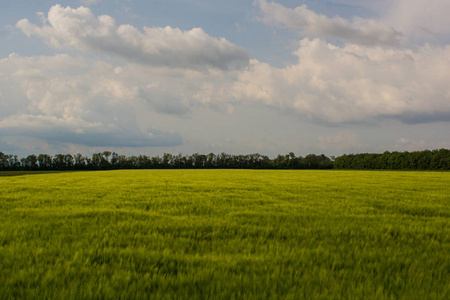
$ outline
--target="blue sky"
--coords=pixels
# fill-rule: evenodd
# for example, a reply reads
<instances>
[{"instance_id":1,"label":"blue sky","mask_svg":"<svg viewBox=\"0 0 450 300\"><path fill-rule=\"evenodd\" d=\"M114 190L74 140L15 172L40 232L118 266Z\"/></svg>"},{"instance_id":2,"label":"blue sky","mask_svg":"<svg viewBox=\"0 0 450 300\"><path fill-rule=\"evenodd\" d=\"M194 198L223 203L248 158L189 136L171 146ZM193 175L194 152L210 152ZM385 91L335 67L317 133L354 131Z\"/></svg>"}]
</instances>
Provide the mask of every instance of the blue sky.
<instances>
[{"instance_id":1,"label":"blue sky","mask_svg":"<svg viewBox=\"0 0 450 300\"><path fill-rule=\"evenodd\" d=\"M429 1L419 0L240 1L173 0L141 1L136 0L24 1L0 2L0 151L24 156L33 153L89 153L110 150L125 154L199 153L260 153L270 155L292 152L303 156L310 153L333 155L348 153L396 151L450 148L450 35L449 2L442 0Z\"/></svg>"}]
</instances>

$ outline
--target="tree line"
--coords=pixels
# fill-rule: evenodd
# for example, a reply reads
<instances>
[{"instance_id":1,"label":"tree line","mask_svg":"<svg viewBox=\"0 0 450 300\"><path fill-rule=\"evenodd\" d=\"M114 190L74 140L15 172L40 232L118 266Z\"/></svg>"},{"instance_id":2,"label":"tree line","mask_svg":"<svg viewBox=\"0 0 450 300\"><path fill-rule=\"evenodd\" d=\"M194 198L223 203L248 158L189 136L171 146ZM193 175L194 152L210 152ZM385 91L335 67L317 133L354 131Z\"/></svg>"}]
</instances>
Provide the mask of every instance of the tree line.
<instances>
[{"instance_id":1,"label":"tree line","mask_svg":"<svg viewBox=\"0 0 450 300\"><path fill-rule=\"evenodd\" d=\"M310 154L304 157L298 156L291 152L285 155L279 155L272 159L265 155L258 154L234 155L223 153L218 154L210 153L205 155L197 153L190 155L174 155L167 153L161 156L149 156L145 155L131 156L120 155L114 152L106 151L94 154L90 157L79 154L58 154L51 156L47 154L31 155L19 159L17 155L0 153L0 170L25 170L29 171L36 170L102 170L125 169L333 169L374 170L378 169L393 170L450 170L450 149L441 149L439 150L429 150L410 152L391 152L387 151L382 154L369 153L355 154L345 154L338 157Z\"/></svg>"},{"instance_id":2,"label":"tree line","mask_svg":"<svg viewBox=\"0 0 450 300\"><path fill-rule=\"evenodd\" d=\"M210 153L206 155L197 153L190 155L174 155L166 153L162 156L155 156L151 157L146 155L132 156L120 155L114 152L106 151L99 153L94 153L90 158L79 153L75 155L67 154L58 154L51 156L47 154L31 155L19 159L17 155L7 155L0 151L0 170L101 170L124 169L329 169L333 168L333 163L331 159L323 154L320 155L310 154L304 157L296 156L292 152L286 155L279 155L272 159L267 156L258 153L243 155L233 155L224 153L218 154Z\"/></svg>"},{"instance_id":3,"label":"tree line","mask_svg":"<svg viewBox=\"0 0 450 300\"><path fill-rule=\"evenodd\" d=\"M387 151L382 154L365 153L361 154L350 154L337 157L334 161L334 169L341 169L368 170L421 170L450 170L450 149L440 149L438 150L429 150L410 152L391 152Z\"/></svg>"}]
</instances>

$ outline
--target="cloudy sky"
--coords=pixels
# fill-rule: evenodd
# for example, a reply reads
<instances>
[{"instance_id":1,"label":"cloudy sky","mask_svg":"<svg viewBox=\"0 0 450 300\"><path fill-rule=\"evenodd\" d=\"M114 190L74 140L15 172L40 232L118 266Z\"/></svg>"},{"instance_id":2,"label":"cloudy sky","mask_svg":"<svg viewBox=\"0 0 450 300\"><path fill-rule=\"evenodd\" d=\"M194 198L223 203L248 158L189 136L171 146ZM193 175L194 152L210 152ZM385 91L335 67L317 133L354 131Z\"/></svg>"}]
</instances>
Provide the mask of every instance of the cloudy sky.
<instances>
[{"instance_id":1,"label":"cloudy sky","mask_svg":"<svg viewBox=\"0 0 450 300\"><path fill-rule=\"evenodd\" d=\"M84 0L78 1L19 0L0 2L0 151L24 156L33 153L90 153L107 150L129 155L136 154L159 155L163 153L259 153L271 156L291 152L303 156L310 153L332 155L347 153L376 152L450 148L450 1L444 0L238 0Z\"/></svg>"}]
</instances>

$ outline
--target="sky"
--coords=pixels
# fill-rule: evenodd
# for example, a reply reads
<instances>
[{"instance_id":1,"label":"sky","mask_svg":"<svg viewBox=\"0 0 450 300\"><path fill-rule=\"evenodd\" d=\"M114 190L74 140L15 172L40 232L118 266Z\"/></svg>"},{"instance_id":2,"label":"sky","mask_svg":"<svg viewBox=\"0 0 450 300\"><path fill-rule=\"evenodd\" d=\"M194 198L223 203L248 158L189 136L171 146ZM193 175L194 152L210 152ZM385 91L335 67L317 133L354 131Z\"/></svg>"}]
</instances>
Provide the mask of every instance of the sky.
<instances>
[{"instance_id":1,"label":"sky","mask_svg":"<svg viewBox=\"0 0 450 300\"><path fill-rule=\"evenodd\" d=\"M264 154L272 157L293 152L299 157L312 153L338 156L342 154L393 151L416 151L430 149L450 148L450 17L450 1L444 0L227 0L91 0L69 1L26 0L6 1L0 2L0 152L22 156L32 154L81 153L86 155L107 150L127 155L191 154L196 153Z\"/></svg>"}]
</instances>

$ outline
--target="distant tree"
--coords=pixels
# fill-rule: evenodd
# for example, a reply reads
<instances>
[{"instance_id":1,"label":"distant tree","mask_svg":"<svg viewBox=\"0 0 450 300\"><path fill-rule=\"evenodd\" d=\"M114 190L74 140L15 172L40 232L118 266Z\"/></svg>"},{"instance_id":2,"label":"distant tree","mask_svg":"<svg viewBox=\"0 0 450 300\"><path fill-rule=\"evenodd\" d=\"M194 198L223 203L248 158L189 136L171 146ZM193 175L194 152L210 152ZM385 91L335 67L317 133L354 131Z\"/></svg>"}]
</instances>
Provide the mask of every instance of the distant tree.
<instances>
[{"instance_id":1,"label":"distant tree","mask_svg":"<svg viewBox=\"0 0 450 300\"><path fill-rule=\"evenodd\" d=\"M25 158L21 158L20 161L20 165L22 169L29 169L27 162L27 159Z\"/></svg>"},{"instance_id":2,"label":"distant tree","mask_svg":"<svg viewBox=\"0 0 450 300\"><path fill-rule=\"evenodd\" d=\"M166 169L171 168L172 168L173 162L173 155L169 153L164 153L162 158L161 167Z\"/></svg>"},{"instance_id":3,"label":"distant tree","mask_svg":"<svg viewBox=\"0 0 450 300\"><path fill-rule=\"evenodd\" d=\"M141 169L148 169L152 167L152 163L151 158L145 155L139 155L137 159L137 167Z\"/></svg>"},{"instance_id":4,"label":"distant tree","mask_svg":"<svg viewBox=\"0 0 450 300\"><path fill-rule=\"evenodd\" d=\"M115 152L113 152L112 155L110 163L111 163L111 167L114 169L118 168L118 157L119 155Z\"/></svg>"},{"instance_id":5,"label":"distant tree","mask_svg":"<svg viewBox=\"0 0 450 300\"><path fill-rule=\"evenodd\" d=\"M52 168L52 157L46 154L39 154L38 156L38 160L39 168L44 170L48 170L48 169Z\"/></svg>"},{"instance_id":6,"label":"distant tree","mask_svg":"<svg viewBox=\"0 0 450 300\"><path fill-rule=\"evenodd\" d=\"M82 154L78 153L74 156L74 167L77 169L85 169L86 167L87 162L85 157Z\"/></svg>"},{"instance_id":7,"label":"distant tree","mask_svg":"<svg viewBox=\"0 0 450 300\"><path fill-rule=\"evenodd\" d=\"M65 155L61 154L56 154L53 158L53 168L59 170L67 169L67 165L65 157Z\"/></svg>"},{"instance_id":8,"label":"distant tree","mask_svg":"<svg viewBox=\"0 0 450 300\"><path fill-rule=\"evenodd\" d=\"M71 154L67 154L65 155L64 156L64 162L67 169L73 169L74 163L74 159L72 155Z\"/></svg>"},{"instance_id":9,"label":"distant tree","mask_svg":"<svg viewBox=\"0 0 450 300\"><path fill-rule=\"evenodd\" d=\"M123 169L127 168L128 164L128 159L126 156L122 155L116 155L115 157L113 153L113 158L111 159L113 167L116 169Z\"/></svg>"},{"instance_id":10,"label":"distant tree","mask_svg":"<svg viewBox=\"0 0 450 300\"><path fill-rule=\"evenodd\" d=\"M200 168L204 168L204 167L206 163L206 155L204 155L197 153L195 153L191 156L192 160L192 164L193 168L197 168L196 169Z\"/></svg>"},{"instance_id":11,"label":"distant tree","mask_svg":"<svg viewBox=\"0 0 450 300\"><path fill-rule=\"evenodd\" d=\"M155 156L157 157L152 157L151 159L151 163L154 169L155 168L161 168L162 160L159 156Z\"/></svg>"},{"instance_id":12,"label":"distant tree","mask_svg":"<svg viewBox=\"0 0 450 300\"><path fill-rule=\"evenodd\" d=\"M38 169L38 157L36 155L32 154L26 158L28 167L30 170L34 170Z\"/></svg>"},{"instance_id":13,"label":"distant tree","mask_svg":"<svg viewBox=\"0 0 450 300\"><path fill-rule=\"evenodd\" d=\"M205 167L208 168L216 168L217 166L216 157L214 153L209 153L206 157Z\"/></svg>"},{"instance_id":14,"label":"distant tree","mask_svg":"<svg viewBox=\"0 0 450 300\"><path fill-rule=\"evenodd\" d=\"M90 162L90 167L94 169L99 169L101 166L103 157L102 153L94 153Z\"/></svg>"},{"instance_id":15,"label":"distant tree","mask_svg":"<svg viewBox=\"0 0 450 300\"><path fill-rule=\"evenodd\" d=\"M6 155L2 152L0 152L0 170L6 170L8 166L8 161Z\"/></svg>"},{"instance_id":16,"label":"distant tree","mask_svg":"<svg viewBox=\"0 0 450 300\"><path fill-rule=\"evenodd\" d=\"M111 162L110 164L109 157L110 157L112 153L109 151L105 151L101 153L100 158L100 168L103 169L110 169L111 167Z\"/></svg>"},{"instance_id":17,"label":"distant tree","mask_svg":"<svg viewBox=\"0 0 450 300\"><path fill-rule=\"evenodd\" d=\"M392 152L387 151L382 154L369 153L353 154L347 154L337 157L328 157L323 154L318 155L310 154L304 157L297 156L292 152L285 155L280 154L272 159L259 153L231 155L223 152L217 155L210 153L206 155L197 153L185 156L181 154L175 155L166 152L162 157L157 156L151 157L143 155L129 157L108 151L93 154L92 158L86 157L79 153L73 156L69 154L57 154L52 157L46 154L32 155L19 159L17 155L0 153L0 170L34 170L39 169L43 170L100 169L130 169L139 168L143 169L158 168L194 168L198 169L211 168L258 169L328 169L332 168L341 169L401 169L424 170L450 170L450 149L440 149L438 150L428 150L412 152Z\"/></svg>"},{"instance_id":18,"label":"distant tree","mask_svg":"<svg viewBox=\"0 0 450 300\"><path fill-rule=\"evenodd\" d=\"M345 155L335 158L334 164L334 168L339 169L369 169L416 170L450 170L450 150L446 149L441 149L432 151L428 150L411 152L392 152L387 151L382 154L355 154Z\"/></svg>"},{"instance_id":19,"label":"distant tree","mask_svg":"<svg viewBox=\"0 0 450 300\"><path fill-rule=\"evenodd\" d=\"M319 168L320 164L320 159L317 155L313 154L308 154L303 160L305 166L309 169L314 169Z\"/></svg>"},{"instance_id":20,"label":"distant tree","mask_svg":"<svg viewBox=\"0 0 450 300\"><path fill-rule=\"evenodd\" d=\"M173 157L173 168L179 169L180 168L185 168L186 166L186 160L184 156L180 153L179 154Z\"/></svg>"},{"instance_id":21,"label":"distant tree","mask_svg":"<svg viewBox=\"0 0 450 300\"><path fill-rule=\"evenodd\" d=\"M130 156L127 160L127 166L128 168L133 169L139 168L139 163L138 165L139 158L136 156Z\"/></svg>"}]
</instances>

